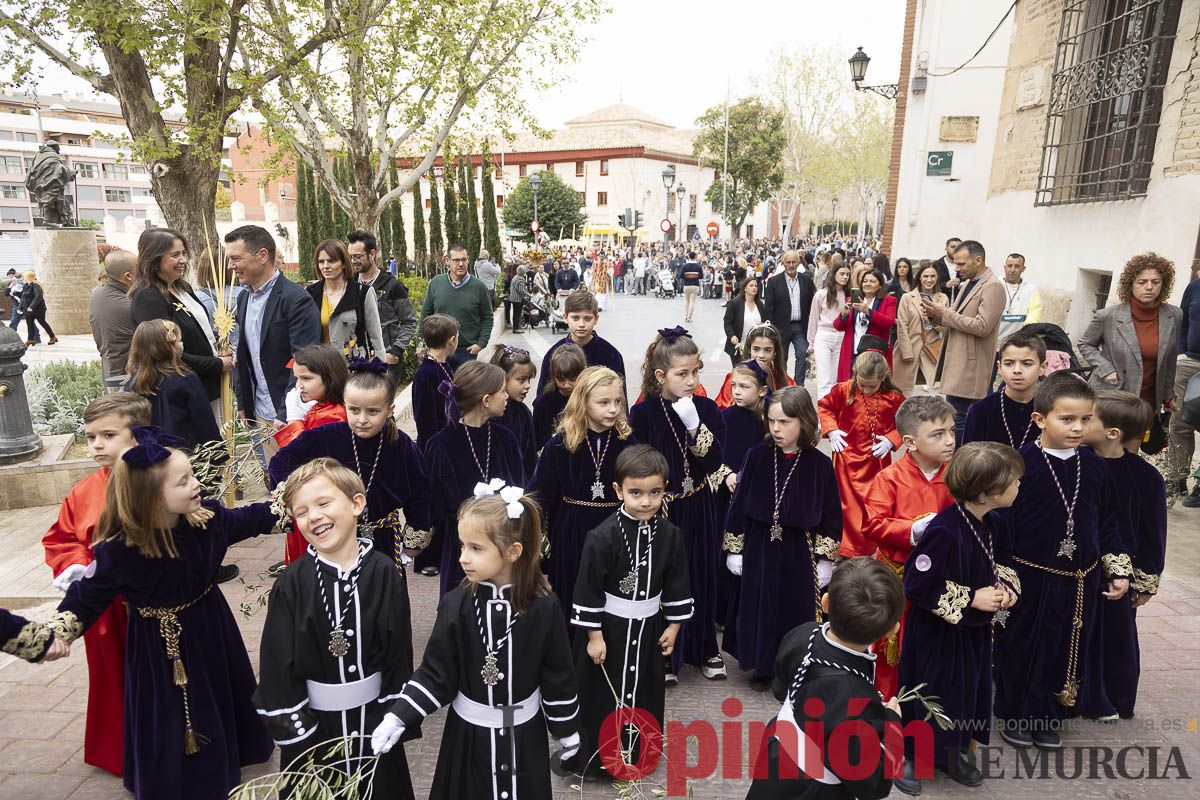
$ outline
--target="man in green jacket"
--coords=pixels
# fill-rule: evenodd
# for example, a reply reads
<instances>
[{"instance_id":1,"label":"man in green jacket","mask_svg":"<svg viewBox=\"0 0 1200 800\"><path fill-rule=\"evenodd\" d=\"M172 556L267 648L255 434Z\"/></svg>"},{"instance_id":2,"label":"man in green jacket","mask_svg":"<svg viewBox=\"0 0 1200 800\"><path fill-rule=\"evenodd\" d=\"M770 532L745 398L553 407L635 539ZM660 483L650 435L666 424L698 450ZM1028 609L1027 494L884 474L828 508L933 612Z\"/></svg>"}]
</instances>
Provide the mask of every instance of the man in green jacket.
<instances>
[{"instance_id":1,"label":"man in green jacket","mask_svg":"<svg viewBox=\"0 0 1200 800\"><path fill-rule=\"evenodd\" d=\"M428 283L421 314L421 325L430 314L439 313L451 316L459 322L459 343L457 351L447 360L455 368L466 361L475 359L480 351L487 346L493 323L493 314L491 293L480 279L471 277L468 270L468 257L466 248L463 244L454 243L449 246L446 258L447 272L436 276Z\"/></svg>"}]
</instances>

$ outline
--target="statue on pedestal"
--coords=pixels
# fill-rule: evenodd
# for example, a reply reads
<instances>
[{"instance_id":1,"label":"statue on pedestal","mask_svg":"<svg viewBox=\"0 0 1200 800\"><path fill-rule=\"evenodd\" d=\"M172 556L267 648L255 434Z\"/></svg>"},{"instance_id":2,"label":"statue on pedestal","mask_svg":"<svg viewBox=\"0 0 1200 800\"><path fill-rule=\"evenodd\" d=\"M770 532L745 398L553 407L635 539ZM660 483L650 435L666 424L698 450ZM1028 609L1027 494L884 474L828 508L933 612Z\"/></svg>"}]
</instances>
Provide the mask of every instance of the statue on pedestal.
<instances>
[{"instance_id":1,"label":"statue on pedestal","mask_svg":"<svg viewBox=\"0 0 1200 800\"><path fill-rule=\"evenodd\" d=\"M67 195L66 190L68 184L75 180L75 173L67 164L65 159L59 154L59 143L48 139L39 149L39 154L35 157L25 184L39 208L39 213L47 227L71 226L75 224L71 200Z\"/></svg>"}]
</instances>

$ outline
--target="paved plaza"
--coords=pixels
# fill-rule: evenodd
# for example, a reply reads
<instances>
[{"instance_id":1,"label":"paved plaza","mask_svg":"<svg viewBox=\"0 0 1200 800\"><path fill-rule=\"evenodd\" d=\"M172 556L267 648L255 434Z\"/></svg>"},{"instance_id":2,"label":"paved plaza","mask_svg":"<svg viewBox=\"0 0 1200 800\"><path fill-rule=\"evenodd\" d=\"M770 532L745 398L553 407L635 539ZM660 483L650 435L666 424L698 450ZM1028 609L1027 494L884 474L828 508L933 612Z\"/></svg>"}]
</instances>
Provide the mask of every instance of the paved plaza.
<instances>
[{"instance_id":1,"label":"paved plaza","mask_svg":"<svg viewBox=\"0 0 1200 800\"><path fill-rule=\"evenodd\" d=\"M1167 570L1160 595L1139 611L1142 677L1137 719L1111 724L1074 722L1063 735L1067 746L1096 746L1082 753L1083 776L1070 780L1058 776L1037 780L1012 777L1018 763L1010 747L995 748L992 771L1005 770L1006 778L988 781L979 789L965 790L943 778L926 784L924 798L963 797L1014 800L1051 797L1129 800L1197 797L1195 782L1178 779L1183 769L1189 777L1200 771L1200 697L1200 511L1177 507L1170 510ZM0 797L15 800L74 800L127 797L118 779L82 764L82 746L87 689L87 669L81 639L69 659L37 667L0 654ZM0 513L0 596L38 620L49 614L60 595L50 585L50 570L43 564L40 538L57 513L55 506ZM685 723L705 719L719 730L722 722L741 722L740 747L746 748L746 723L769 719L779 706L768 693L756 693L732 663L727 682L707 682L690 668L667 696L667 719ZM624 355L634 396L644 351L655 329L682 323L683 302L619 295L612 299L597 331L615 343ZM706 362L702 380L713 396L730 365L721 350L721 301L700 301L693 327ZM407 747L418 798L430 787L445 712L439 712L424 725L424 738ZM270 536L235 546L228 558L240 565L246 584L267 587L268 581L255 577L282 555L282 539ZM419 659L432 624L437 598L437 579L415 576L410 586L415 652ZM1167 768L1169 748L1179 748L1169 780L1105 779L1105 763L1115 773L1121 748L1131 748L1122 761L1128 773L1149 772L1153 747L1159 775ZM691 784L692 796L703 798L742 798L748 781L716 778ZM63 346L36 348L30 360L95 357L88 337L65 337ZM504 340L529 348L538 362L555 338L543 328ZM558 797L612 797L613 789L593 782L572 790L570 781L554 778ZM238 618L252 659L256 663L264 613ZM221 587L235 612L241 602L254 599L243 584L234 582ZM744 704L741 716L729 721L721 711L721 702L732 695ZM644 796L666 785L665 765L643 786ZM1061 769L1069 776L1076 771L1074 751L1068 750ZM1099 779L1088 779L1089 760L1096 760ZM246 770L247 778L274 768L273 764ZM379 787L375 797L387 798L386 787Z\"/></svg>"}]
</instances>

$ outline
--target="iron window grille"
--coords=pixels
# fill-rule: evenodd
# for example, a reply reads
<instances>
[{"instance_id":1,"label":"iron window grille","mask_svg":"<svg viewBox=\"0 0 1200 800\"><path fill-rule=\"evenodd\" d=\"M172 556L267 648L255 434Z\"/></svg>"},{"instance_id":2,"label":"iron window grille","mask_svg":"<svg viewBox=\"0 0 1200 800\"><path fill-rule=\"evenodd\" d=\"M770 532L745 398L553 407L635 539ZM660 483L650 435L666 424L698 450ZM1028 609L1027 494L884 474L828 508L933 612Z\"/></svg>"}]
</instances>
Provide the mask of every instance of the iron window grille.
<instances>
[{"instance_id":1,"label":"iron window grille","mask_svg":"<svg viewBox=\"0 0 1200 800\"><path fill-rule=\"evenodd\" d=\"M1065 0L1056 52L1041 165L1035 204L1040 206L1130 199L1146 195L1150 179L1165 85L1182 0Z\"/></svg>"}]
</instances>

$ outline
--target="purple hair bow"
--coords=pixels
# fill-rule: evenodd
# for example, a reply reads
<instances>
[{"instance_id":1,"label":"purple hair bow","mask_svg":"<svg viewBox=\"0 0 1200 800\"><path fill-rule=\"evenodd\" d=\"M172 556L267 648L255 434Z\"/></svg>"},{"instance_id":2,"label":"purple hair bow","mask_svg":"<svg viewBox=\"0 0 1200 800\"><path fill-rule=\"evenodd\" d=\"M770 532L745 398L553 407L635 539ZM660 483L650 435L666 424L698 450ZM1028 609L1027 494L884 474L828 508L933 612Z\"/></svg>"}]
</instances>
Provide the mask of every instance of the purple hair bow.
<instances>
[{"instance_id":1,"label":"purple hair bow","mask_svg":"<svg viewBox=\"0 0 1200 800\"><path fill-rule=\"evenodd\" d=\"M767 373L756 359L751 359L740 363L740 365L748 368L758 377L761 383L769 389L771 385L769 377Z\"/></svg>"},{"instance_id":2,"label":"purple hair bow","mask_svg":"<svg viewBox=\"0 0 1200 800\"><path fill-rule=\"evenodd\" d=\"M658 330L659 335L673 345L679 337L690 337L689 331L681 326L678 325L673 328L664 328Z\"/></svg>"},{"instance_id":3,"label":"purple hair bow","mask_svg":"<svg viewBox=\"0 0 1200 800\"><path fill-rule=\"evenodd\" d=\"M127 464L140 469L147 469L169 458L171 454L169 447L182 445L184 441L180 437L165 433L158 426L149 425L132 427L132 433L138 444L122 453L122 458Z\"/></svg>"},{"instance_id":4,"label":"purple hair bow","mask_svg":"<svg viewBox=\"0 0 1200 800\"><path fill-rule=\"evenodd\" d=\"M388 369L387 365L377 357L372 357L369 359L360 356L350 359L347 365L348 371L353 372L370 372L378 374L385 374Z\"/></svg>"}]
</instances>

